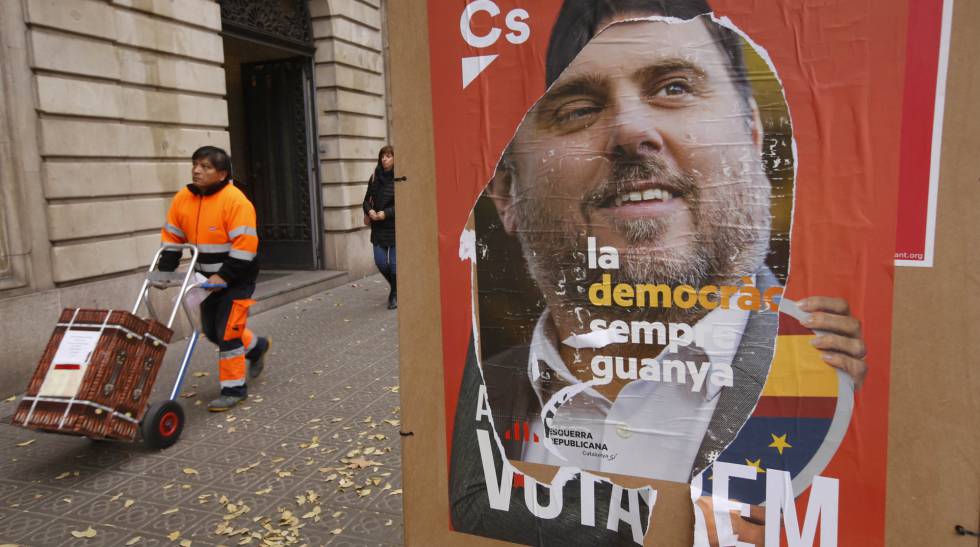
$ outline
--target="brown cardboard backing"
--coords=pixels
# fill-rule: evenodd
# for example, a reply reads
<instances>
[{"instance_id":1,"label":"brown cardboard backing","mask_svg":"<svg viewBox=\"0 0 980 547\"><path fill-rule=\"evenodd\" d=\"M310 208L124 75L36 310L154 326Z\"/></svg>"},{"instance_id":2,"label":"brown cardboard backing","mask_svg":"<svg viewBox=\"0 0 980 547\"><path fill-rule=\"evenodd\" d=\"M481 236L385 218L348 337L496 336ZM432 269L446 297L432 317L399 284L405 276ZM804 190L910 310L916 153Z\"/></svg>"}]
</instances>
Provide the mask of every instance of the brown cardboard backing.
<instances>
[{"instance_id":1,"label":"brown cardboard backing","mask_svg":"<svg viewBox=\"0 0 980 547\"><path fill-rule=\"evenodd\" d=\"M980 228L980 99L980 1L957 0L954 6L937 211L935 263L933 268L897 268L895 281L889 421L889 449L886 516L886 545L979 546L980 539L954 535L954 525L959 524L976 531L980 528L980 366L976 365L980 350L980 256L977 251Z\"/></svg>"},{"instance_id":2,"label":"brown cardboard backing","mask_svg":"<svg viewBox=\"0 0 980 547\"><path fill-rule=\"evenodd\" d=\"M959 0L955 7L947 95L936 239L935 267L928 269L904 268L896 269L891 376L886 545L980 545L975 538L957 537L952 530L957 523L974 530L980 529L980 372L974 361L980 353L980 256L974 251L980 225L980 51L975 29L980 28L980 1ZM399 151L399 168L411 181L398 187L398 225L401 298L399 314L405 545L498 545L502 542L450 531L443 391L435 175L426 0L400 0L387 3L390 38L393 142ZM686 486L658 484L659 496L647 545L691 545L692 516Z\"/></svg>"}]
</instances>

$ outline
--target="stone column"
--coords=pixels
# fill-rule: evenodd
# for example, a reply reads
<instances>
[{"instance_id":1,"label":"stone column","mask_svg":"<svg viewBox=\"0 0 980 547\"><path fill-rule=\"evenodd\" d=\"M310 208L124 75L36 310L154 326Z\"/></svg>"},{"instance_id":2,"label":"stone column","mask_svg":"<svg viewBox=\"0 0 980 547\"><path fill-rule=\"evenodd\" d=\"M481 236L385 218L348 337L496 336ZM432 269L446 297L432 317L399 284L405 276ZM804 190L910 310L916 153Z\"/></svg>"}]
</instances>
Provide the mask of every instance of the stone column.
<instances>
[{"instance_id":1,"label":"stone column","mask_svg":"<svg viewBox=\"0 0 980 547\"><path fill-rule=\"evenodd\" d=\"M329 269L347 270L354 277L375 273L367 229L363 226L361 205L367 182L376 164L378 151L386 142L385 76L382 49L381 5L379 0L312 0L310 6L317 49L315 57L320 160L323 189L326 264Z\"/></svg>"}]
</instances>

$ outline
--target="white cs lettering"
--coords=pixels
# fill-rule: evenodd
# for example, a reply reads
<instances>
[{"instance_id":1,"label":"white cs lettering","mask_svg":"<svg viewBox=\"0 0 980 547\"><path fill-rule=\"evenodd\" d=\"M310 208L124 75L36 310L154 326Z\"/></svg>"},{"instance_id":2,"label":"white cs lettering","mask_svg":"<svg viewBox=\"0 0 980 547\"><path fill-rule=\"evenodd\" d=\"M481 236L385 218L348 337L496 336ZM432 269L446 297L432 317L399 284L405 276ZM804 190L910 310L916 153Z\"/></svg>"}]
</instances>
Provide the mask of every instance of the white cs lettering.
<instances>
[{"instance_id":1,"label":"white cs lettering","mask_svg":"<svg viewBox=\"0 0 980 547\"><path fill-rule=\"evenodd\" d=\"M527 41L530 35L530 28L528 24L524 22L530 17L528 12L523 9L514 9L507 14L506 19L506 25L510 32L505 35L508 42L515 45L523 43Z\"/></svg>"},{"instance_id":2,"label":"white cs lettering","mask_svg":"<svg viewBox=\"0 0 980 547\"><path fill-rule=\"evenodd\" d=\"M460 19L460 32L465 42L470 46L477 49L489 47L498 41L502 31L495 26L487 33L481 36L473 32L471 25L472 19L477 13L484 12L488 13L491 19L500 14L500 9L496 3L491 0L476 0L466 5ZM510 44L521 44L527 41L530 35L530 27L525 21L531 17L526 10L518 8L507 13L505 17L505 24L509 32L504 36Z\"/></svg>"}]
</instances>

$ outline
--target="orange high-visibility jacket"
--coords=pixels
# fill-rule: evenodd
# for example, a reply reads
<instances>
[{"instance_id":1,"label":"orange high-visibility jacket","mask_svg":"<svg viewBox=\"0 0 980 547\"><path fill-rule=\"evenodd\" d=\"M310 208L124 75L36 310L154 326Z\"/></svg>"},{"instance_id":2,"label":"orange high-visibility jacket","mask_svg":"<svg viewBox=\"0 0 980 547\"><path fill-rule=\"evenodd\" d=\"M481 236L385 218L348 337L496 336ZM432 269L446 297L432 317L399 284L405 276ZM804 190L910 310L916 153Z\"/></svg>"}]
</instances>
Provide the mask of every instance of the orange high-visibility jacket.
<instances>
[{"instance_id":1,"label":"orange high-visibility jacket","mask_svg":"<svg viewBox=\"0 0 980 547\"><path fill-rule=\"evenodd\" d=\"M192 243L198 248L199 254L196 270L207 276L217 273L230 285L242 282L254 282L258 272L257 254L259 241L256 229L256 215L254 207L244 194L229 180L203 191L191 184L180 190L174 198L161 233L161 243ZM175 269L180 257L179 253L166 252L161 259L160 269L166 271Z\"/></svg>"}]
</instances>

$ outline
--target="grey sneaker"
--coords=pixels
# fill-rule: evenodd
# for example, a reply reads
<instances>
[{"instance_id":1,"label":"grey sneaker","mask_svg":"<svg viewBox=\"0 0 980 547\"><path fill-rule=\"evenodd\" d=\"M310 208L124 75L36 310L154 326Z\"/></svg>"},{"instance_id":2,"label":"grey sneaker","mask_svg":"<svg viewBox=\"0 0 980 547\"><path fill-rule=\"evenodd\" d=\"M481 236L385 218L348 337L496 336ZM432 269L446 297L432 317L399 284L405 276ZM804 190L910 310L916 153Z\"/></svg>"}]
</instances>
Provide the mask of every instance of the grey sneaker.
<instances>
[{"instance_id":1,"label":"grey sneaker","mask_svg":"<svg viewBox=\"0 0 980 547\"><path fill-rule=\"evenodd\" d=\"M256 346L257 347L252 350L259 355L253 359L246 358L247 363L248 375L250 379L257 378L261 373L264 367L264 359L265 355L271 347L271 339L262 337L260 337Z\"/></svg>"},{"instance_id":2,"label":"grey sneaker","mask_svg":"<svg viewBox=\"0 0 980 547\"><path fill-rule=\"evenodd\" d=\"M221 412L228 411L247 398L247 396L219 395L219 397L211 401L208 406L208 410L212 412Z\"/></svg>"}]
</instances>

